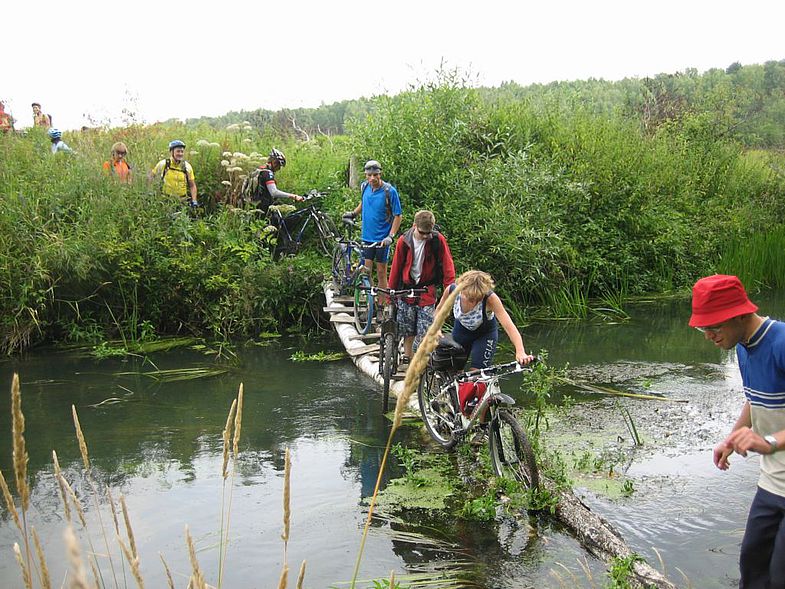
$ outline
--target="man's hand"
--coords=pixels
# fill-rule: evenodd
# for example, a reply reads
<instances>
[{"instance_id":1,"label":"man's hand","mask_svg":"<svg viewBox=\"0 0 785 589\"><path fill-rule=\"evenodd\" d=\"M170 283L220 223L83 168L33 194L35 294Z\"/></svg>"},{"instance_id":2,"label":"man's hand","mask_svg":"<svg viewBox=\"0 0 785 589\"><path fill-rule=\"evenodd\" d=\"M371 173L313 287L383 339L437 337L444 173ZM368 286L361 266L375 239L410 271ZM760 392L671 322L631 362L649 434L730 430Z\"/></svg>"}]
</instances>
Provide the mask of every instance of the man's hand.
<instances>
[{"instance_id":1,"label":"man's hand","mask_svg":"<svg viewBox=\"0 0 785 589\"><path fill-rule=\"evenodd\" d=\"M737 453L746 457L748 451L753 451L762 454L767 454L771 453L771 445L761 436L748 427L742 427L732 432L726 439L724 443Z\"/></svg>"},{"instance_id":2,"label":"man's hand","mask_svg":"<svg viewBox=\"0 0 785 589\"><path fill-rule=\"evenodd\" d=\"M303 196L299 195L294 195L294 200L297 202L301 202L305 200Z\"/></svg>"},{"instance_id":3,"label":"man's hand","mask_svg":"<svg viewBox=\"0 0 785 589\"><path fill-rule=\"evenodd\" d=\"M393 240L392 236L388 235L388 236L384 238L381 242L381 246L383 247L387 247L391 245Z\"/></svg>"},{"instance_id":4,"label":"man's hand","mask_svg":"<svg viewBox=\"0 0 785 589\"><path fill-rule=\"evenodd\" d=\"M189 207L194 208L200 207L198 201L194 200L189 200Z\"/></svg>"},{"instance_id":5,"label":"man's hand","mask_svg":"<svg viewBox=\"0 0 785 589\"><path fill-rule=\"evenodd\" d=\"M730 465L728 459L733 450L733 448L727 445L726 440L714 447L713 454L713 459L715 466L721 470L727 470Z\"/></svg>"}]
</instances>

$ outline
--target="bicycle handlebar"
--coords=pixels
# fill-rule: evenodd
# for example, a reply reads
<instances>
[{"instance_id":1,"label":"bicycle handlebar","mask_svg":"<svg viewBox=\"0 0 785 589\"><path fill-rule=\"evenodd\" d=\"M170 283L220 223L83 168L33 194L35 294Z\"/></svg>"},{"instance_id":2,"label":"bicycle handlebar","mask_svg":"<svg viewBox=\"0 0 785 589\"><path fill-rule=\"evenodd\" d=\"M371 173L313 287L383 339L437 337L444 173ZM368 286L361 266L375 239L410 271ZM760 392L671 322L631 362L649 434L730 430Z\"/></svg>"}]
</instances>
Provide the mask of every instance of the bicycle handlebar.
<instances>
[{"instance_id":1,"label":"bicycle handlebar","mask_svg":"<svg viewBox=\"0 0 785 589\"><path fill-rule=\"evenodd\" d=\"M303 202L311 200L315 198L323 198L327 196L327 193L318 191L313 189L303 196Z\"/></svg>"},{"instance_id":2,"label":"bicycle handlebar","mask_svg":"<svg viewBox=\"0 0 785 589\"><path fill-rule=\"evenodd\" d=\"M359 288L370 292L374 296L380 293L393 297L400 298L413 298L420 294L427 292L428 288L414 288L398 290L371 286L367 287L361 286Z\"/></svg>"},{"instance_id":3,"label":"bicycle handlebar","mask_svg":"<svg viewBox=\"0 0 785 589\"><path fill-rule=\"evenodd\" d=\"M500 377L504 375L521 372L527 372L532 370L533 365L540 361L539 356L534 356L534 358L528 365L522 365L515 361L507 363L495 365L487 368L470 370L456 375L455 380L458 382L466 382L480 380L489 380Z\"/></svg>"}]
</instances>

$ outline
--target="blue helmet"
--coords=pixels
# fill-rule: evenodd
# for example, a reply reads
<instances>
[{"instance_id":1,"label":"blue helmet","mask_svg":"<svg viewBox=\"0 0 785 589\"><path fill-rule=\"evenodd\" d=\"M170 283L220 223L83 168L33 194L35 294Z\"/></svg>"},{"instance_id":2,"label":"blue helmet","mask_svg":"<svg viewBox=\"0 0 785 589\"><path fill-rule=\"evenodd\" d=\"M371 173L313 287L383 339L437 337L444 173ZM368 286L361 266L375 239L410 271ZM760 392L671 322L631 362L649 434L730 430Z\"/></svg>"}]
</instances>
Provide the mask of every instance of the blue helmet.
<instances>
[{"instance_id":1,"label":"blue helmet","mask_svg":"<svg viewBox=\"0 0 785 589\"><path fill-rule=\"evenodd\" d=\"M58 129L54 128L50 128L47 133L48 133L48 136L52 139L60 139L62 136L62 132Z\"/></svg>"},{"instance_id":2,"label":"blue helmet","mask_svg":"<svg viewBox=\"0 0 785 589\"><path fill-rule=\"evenodd\" d=\"M186 146L184 142L180 140L174 140L169 143L169 149L170 151L178 147L185 148Z\"/></svg>"}]
</instances>

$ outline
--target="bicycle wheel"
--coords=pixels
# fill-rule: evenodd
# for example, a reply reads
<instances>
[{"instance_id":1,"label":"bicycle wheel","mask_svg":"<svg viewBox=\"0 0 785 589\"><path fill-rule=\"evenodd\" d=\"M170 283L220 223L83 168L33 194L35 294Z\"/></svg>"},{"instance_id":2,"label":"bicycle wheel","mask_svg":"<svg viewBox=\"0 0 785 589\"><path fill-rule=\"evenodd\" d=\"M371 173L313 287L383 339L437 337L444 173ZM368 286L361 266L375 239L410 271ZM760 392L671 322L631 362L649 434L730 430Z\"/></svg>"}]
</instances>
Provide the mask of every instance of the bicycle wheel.
<instances>
[{"instance_id":1,"label":"bicycle wheel","mask_svg":"<svg viewBox=\"0 0 785 589\"><path fill-rule=\"evenodd\" d=\"M528 488L535 489L539 486L539 474L533 450L526 434L515 418L507 411L502 409L497 411L496 417L491 421L488 441L490 458L494 470L497 476L518 481Z\"/></svg>"},{"instance_id":2,"label":"bicycle wheel","mask_svg":"<svg viewBox=\"0 0 785 589\"><path fill-rule=\"evenodd\" d=\"M334 245L338 232L332 220L325 213L318 211L315 215L315 220L318 236L320 249L324 254L329 256Z\"/></svg>"},{"instance_id":3,"label":"bicycle wheel","mask_svg":"<svg viewBox=\"0 0 785 589\"><path fill-rule=\"evenodd\" d=\"M336 294L344 294L347 282L347 246L342 243L337 243L333 249L332 272L333 283L336 290Z\"/></svg>"},{"instance_id":4,"label":"bicycle wheel","mask_svg":"<svg viewBox=\"0 0 785 589\"><path fill-rule=\"evenodd\" d=\"M423 374L418 387L418 401L423 421L429 434L439 445L448 450L454 447L459 439L454 432L458 418L451 397L451 388L443 386L450 380L447 374L427 368Z\"/></svg>"},{"instance_id":5,"label":"bicycle wheel","mask_svg":"<svg viewBox=\"0 0 785 589\"><path fill-rule=\"evenodd\" d=\"M374 297L369 290L371 285L369 277L363 272L358 278L355 284L354 297L354 310L355 326L359 334L366 334L369 332L374 316Z\"/></svg>"},{"instance_id":6,"label":"bicycle wheel","mask_svg":"<svg viewBox=\"0 0 785 589\"><path fill-rule=\"evenodd\" d=\"M389 405L389 393L392 376L397 367L397 343L392 333L386 333L383 337L381 344L380 355L380 362L382 363L383 391L383 413L387 413Z\"/></svg>"}]
</instances>

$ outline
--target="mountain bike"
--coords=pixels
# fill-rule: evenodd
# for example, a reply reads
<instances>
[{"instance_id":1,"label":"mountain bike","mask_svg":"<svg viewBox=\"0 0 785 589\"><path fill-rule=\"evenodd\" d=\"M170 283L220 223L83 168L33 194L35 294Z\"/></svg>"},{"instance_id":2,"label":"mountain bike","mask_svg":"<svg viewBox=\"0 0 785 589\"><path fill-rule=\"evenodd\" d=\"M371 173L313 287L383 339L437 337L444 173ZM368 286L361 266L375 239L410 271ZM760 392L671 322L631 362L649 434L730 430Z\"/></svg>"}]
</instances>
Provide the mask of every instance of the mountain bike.
<instances>
[{"instance_id":1,"label":"mountain bike","mask_svg":"<svg viewBox=\"0 0 785 589\"><path fill-rule=\"evenodd\" d=\"M353 310L356 330L361 334L367 334L370 330L375 312L375 294L372 288L371 281L362 252L364 247L381 247L381 242L364 244L352 238L356 226L354 220L347 218L342 218L343 223L346 228L346 236L336 239L333 252L332 269L333 282L335 286L337 294L343 295L352 293L354 300Z\"/></svg>"},{"instance_id":2,"label":"mountain bike","mask_svg":"<svg viewBox=\"0 0 785 589\"><path fill-rule=\"evenodd\" d=\"M420 294L427 292L427 288L415 288L400 290L373 287L371 288L374 298L379 292L389 297L391 304L386 306L381 325L381 333L379 355L379 373L383 379L383 413L387 413L389 406L389 392L392 376L397 372L399 365L399 354L403 335L399 333L397 319L398 307L401 298L415 298Z\"/></svg>"},{"instance_id":3,"label":"mountain bike","mask_svg":"<svg viewBox=\"0 0 785 589\"><path fill-rule=\"evenodd\" d=\"M338 231L332 219L320 209L318 203L314 202L313 204L284 215L279 212L275 205L271 206L268 211L271 225L277 227L277 242L273 252L273 259L278 260L282 257L295 255L299 252L306 230L312 223L316 229L320 250L326 255L331 255L335 241L338 236ZM313 190L304 196L304 202L323 198L327 194Z\"/></svg>"},{"instance_id":4,"label":"mountain bike","mask_svg":"<svg viewBox=\"0 0 785 589\"><path fill-rule=\"evenodd\" d=\"M524 430L508 409L516 403L512 398L501 392L498 382L500 378L513 373L531 371L531 366L522 366L516 362L495 365L488 368L455 373L455 369L466 362L466 354L457 342L448 337L432 355L419 383L418 400L423 420L428 433L439 445L448 450L453 448L473 431L486 436L493 470L497 476L515 480L529 488L536 489L539 484L539 473L532 447ZM476 395L461 406L461 388L474 387Z\"/></svg>"}]
</instances>

